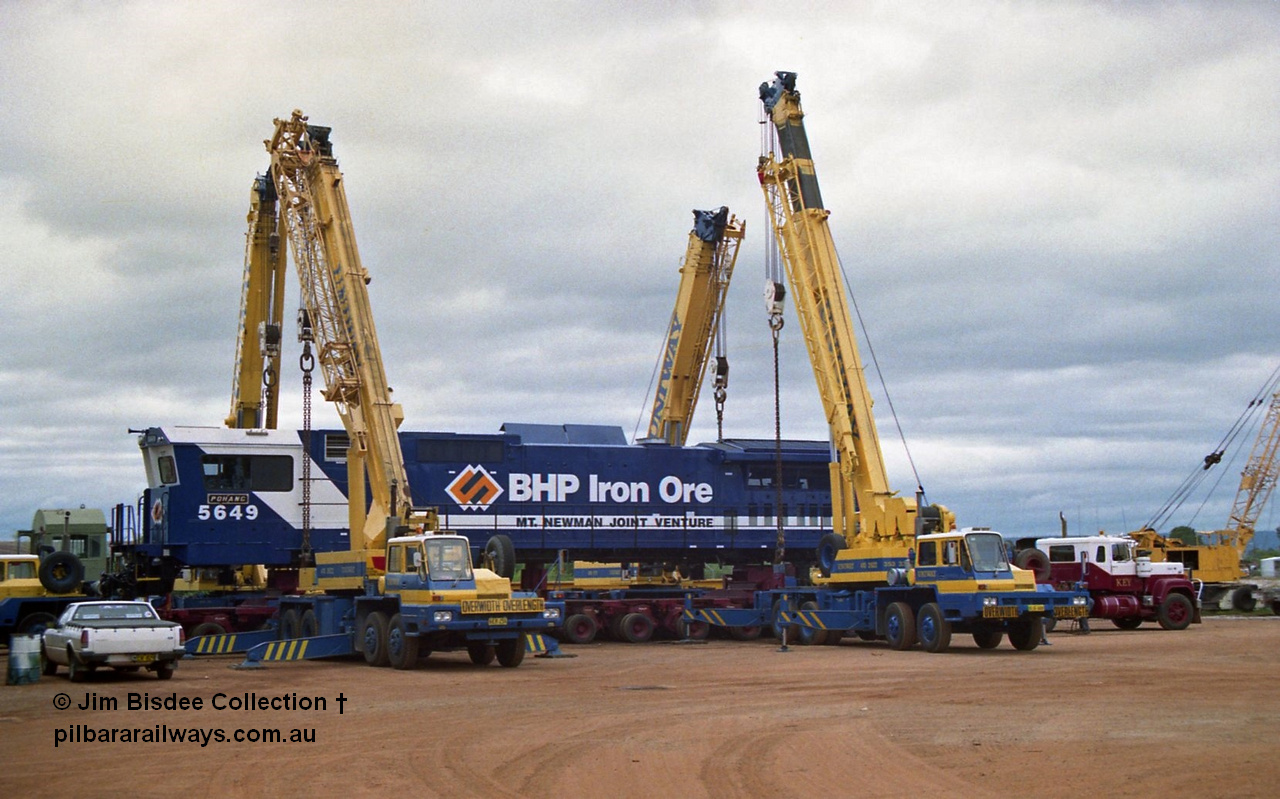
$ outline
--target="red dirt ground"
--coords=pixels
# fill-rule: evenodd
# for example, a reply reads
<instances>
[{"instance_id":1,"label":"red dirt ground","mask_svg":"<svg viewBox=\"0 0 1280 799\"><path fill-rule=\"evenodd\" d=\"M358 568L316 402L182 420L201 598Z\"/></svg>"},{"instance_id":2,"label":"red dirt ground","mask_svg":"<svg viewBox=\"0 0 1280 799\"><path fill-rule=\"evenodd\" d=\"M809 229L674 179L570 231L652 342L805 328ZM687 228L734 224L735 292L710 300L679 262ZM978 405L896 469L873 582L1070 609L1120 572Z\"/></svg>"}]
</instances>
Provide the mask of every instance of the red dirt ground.
<instances>
[{"instance_id":1,"label":"red dirt ground","mask_svg":"<svg viewBox=\"0 0 1280 799\"><path fill-rule=\"evenodd\" d=\"M527 659L518 670L472 666L464 655L433 655L415 672L374 669L353 661L276 664L259 671L231 670L238 656L183 662L171 682L150 675L101 672L74 686L63 672L30 685L0 687L0 756L7 796L167 796L198 797L369 794L435 797L906 797L1274 797L1280 790L1280 762L1275 755L1280 725L1280 691L1275 684L1280 643L1280 618L1214 619L1179 634L1151 628L1125 633L1098 623L1090 636L1061 632L1035 652L981 651L959 635L946 655L891 651L884 644L853 641L780 653L774 641L630 645L609 642L566 648L575 659ZM315 743L59 743L78 729L137 729L140 737L161 727L184 729L311 729ZM212 710L209 705L217 694L324 697L328 710ZM129 693L204 700L202 710L127 710ZM94 695L119 702L117 710L81 710L74 706ZM64 691L74 705L60 712L52 703Z\"/></svg>"}]
</instances>

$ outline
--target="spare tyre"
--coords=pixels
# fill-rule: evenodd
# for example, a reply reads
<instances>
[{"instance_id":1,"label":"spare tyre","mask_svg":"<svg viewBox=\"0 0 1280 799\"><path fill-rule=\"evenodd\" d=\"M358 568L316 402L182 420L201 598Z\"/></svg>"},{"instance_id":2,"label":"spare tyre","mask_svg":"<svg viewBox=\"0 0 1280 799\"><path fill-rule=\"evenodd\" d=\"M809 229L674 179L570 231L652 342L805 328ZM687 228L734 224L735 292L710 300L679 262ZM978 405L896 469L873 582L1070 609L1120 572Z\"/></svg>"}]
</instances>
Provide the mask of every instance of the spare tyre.
<instances>
[{"instance_id":1,"label":"spare tyre","mask_svg":"<svg viewBox=\"0 0 1280 799\"><path fill-rule=\"evenodd\" d=\"M84 580L84 566L77 556L68 551L58 551L47 556L40 563L38 574L42 586L51 593L66 594L78 591Z\"/></svg>"},{"instance_id":2,"label":"spare tyre","mask_svg":"<svg viewBox=\"0 0 1280 799\"><path fill-rule=\"evenodd\" d=\"M1039 549L1029 548L1018 552L1014 560L1014 565L1020 568L1033 571L1037 582L1048 582L1050 575L1050 565L1047 555Z\"/></svg>"}]
</instances>

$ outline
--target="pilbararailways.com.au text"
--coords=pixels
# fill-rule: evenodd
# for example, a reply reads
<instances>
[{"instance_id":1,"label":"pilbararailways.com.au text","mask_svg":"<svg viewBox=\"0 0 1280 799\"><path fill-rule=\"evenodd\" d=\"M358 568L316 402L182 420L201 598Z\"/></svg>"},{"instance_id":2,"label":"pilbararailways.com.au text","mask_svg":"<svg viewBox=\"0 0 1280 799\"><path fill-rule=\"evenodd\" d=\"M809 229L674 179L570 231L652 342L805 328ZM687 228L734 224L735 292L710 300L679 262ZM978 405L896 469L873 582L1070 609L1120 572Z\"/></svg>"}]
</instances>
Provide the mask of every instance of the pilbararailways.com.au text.
<instances>
[{"instance_id":1,"label":"pilbararailways.com.au text","mask_svg":"<svg viewBox=\"0 0 1280 799\"><path fill-rule=\"evenodd\" d=\"M211 697L182 697L174 693L130 692L122 698L88 691L78 702L63 691L53 697L55 709L93 713L134 712L214 711L241 715L277 711L286 711L327 714L331 705L328 697L301 695L296 693L268 694L249 692L238 694L217 693ZM225 743L279 744L316 743L315 727L285 728L247 725L234 728L191 726L167 723L130 726L81 722L57 727L53 731L55 749L65 744L164 744L169 743L196 744L202 747ZM341 692L332 700L338 716L343 714L347 697Z\"/></svg>"}]
</instances>

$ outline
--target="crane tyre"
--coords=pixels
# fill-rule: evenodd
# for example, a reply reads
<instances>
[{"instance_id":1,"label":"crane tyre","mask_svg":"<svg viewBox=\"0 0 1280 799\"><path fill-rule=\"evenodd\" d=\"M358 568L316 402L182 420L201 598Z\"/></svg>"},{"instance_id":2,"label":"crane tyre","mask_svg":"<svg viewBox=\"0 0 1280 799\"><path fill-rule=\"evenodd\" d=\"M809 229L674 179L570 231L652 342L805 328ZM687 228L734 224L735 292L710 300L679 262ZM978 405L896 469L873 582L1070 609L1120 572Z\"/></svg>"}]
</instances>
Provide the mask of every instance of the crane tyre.
<instances>
[{"instance_id":1,"label":"crane tyre","mask_svg":"<svg viewBox=\"0 0 1280 799\"><path fill-rule=\"evenodd\" d=\"M977 646L982 649L994 649L998 647L1003 640L1004 634L1002 630L991 627L983 626L978 628L973 631L972 636Z\"/></svg>"},{"instance_id":2,"label":"crane tyre","mask_svg":"<svg viewBox=\"0 0 1280 799\"><path fill-rule=\"evenodd\" d=\"M1231 596L1232 607L1241 612L1250 613L1256 609L1257 605L1257 601L1253 594L1252 588L1247 586L1241 586L1232 591Z\"/></svg>"},{"instance_id":3,"label":"crane tyre","mask_svg":"<svg viewBox=\"0 0 1280 799\"><path fill-rule=\"evenodd\" d=\"M211 635L221 635L226 634L226 630L221 624L214 622L203 622L195 627L192 631L190 637L194 638Z\"/></svg>"},{"instance_id":4,"label":"crane tyre","mask_svg":"<svg viewBox=\"0 0 1280 799\"><path fill-rule=\"evenodd\" d=\"M292 640L298 638L300 634L300 617L298 611L292 607L283 611L280 615L280 623L279 627L281 640Z\"/></svg>"},{"instance_id":5,"label":"crane tyre","mask_svg":"<svg viewBox=\"0 0 1280 799\"><path fill-rule=\"evenodd\" d=\"M306 638L314 637L319 635L319 629L318 616L313 608L309 608L301 613L299 624L299 637Z\"/></svg>"},{"instance_id":6,"label":"crane tyre","mask_svg":"<svg viewBox=\"0 0 1280 799\"><path fill-rule=\"evenodd\" d=\"M1050 575L1050 564L1047 555L1038 549L1028 548L1017 553L1014 559L1014 565L1020 568L1032 571L1037 582L1048 582Z\"/></svg>"},{"instance_id":7,"label":"crane tyre","mask_svg":"<svg viewBox=\"0 0 1280 799\"><path fill-rule=\"evenodd\" d=\"M839 551L848 547L843 536L835 533L828 533L821 538L816 551L818 566L823 577L830 577Z\"/></svg>"},{"instance_id":8,"label":"crane tyre","mask_svg":"<svg viewBox=\"0 0 1280 799\"><path fill-rule=\"evenodd\" d=\"M38 574L41 585L52 594L66 594L76 592L84 581L84 565L74 553L65 551L58 551L50 554L40 562Z\"/></svg>"},{"instance_id":9,"label":"crane tyre","mask_svg":"<svg viewBox=\"0 0 1280 799\"><path fill-rule=\"evenodd\" d=\"M387 631L386 642L387 659L390 665L397 670L406 670L415 668L418 662L420 640L418 636L409 634L407 627L401 614L397 613L390 620ZM305 628L306 614L303 618Z\"/></svg>"},{"instance_id":10,"label":"crane tyre","mask_svg":"<svg viewBox=\"0 0 1280 799\"><path fill-rule=\"evenodd\" d=\"M828 631L802 625L798 625L798 643L808 646L817 646L825 644L828 638ZM818 606L817 602L811 600L803 602L800 606L800 610L804 612L814 611L818 610Z\"/></svg>"},{"instance_id":11,"label":"crane tyre","mask_svg":"<svg viewBox=\"0 0 1280 799\"><path fill-rule=\"evenodd\" d=\"M886 609L886 637L891 647L896 650L905 650L911 648L916 642L916 635L915 614L910 606L902 602L894 602Z\"/></svg>"},{"instance_id":12,"label":"crane tyre","mask_svg":"<svg viewBox=\"0 0 1280 799\"><path fill-rule=\"evenodd\" d=\"M592 642L598 633L598 624L593 616L583 613L570 615L565 623L563 630L565 642L575 644L587 644Z\"/></svg>"},{"instance_id":13,"label":"crane tyre","mask_svg":"<svg viewBox=\"0 0 1280 799\"><path fill-rule=\"evenodd\" d=\"M45 630L56 625L56 619L52 614L45 612L35 612L24 617L18 627L20 633L28 635L38 635L42 636Z\"/></svg>"},{"instance_id":14,"label":"crane tyre","mask_svg":"<svg viewBox=\"0 0 1280 799\"><path fill-rule=\"evenodd\" d=\"M516 638L500 640L495 647L496 656L500 666L507 668L514 668L519 666L524 658L526 649L524 633L520 633Z\"/></svg>"},{"instance_id":15,"label":"crane tyre","mask_svg":"<svg viewBox=\"0 0 1280 799\"><path fill-rule=\"evenodd\" d=\"M484 559L485 565L501 577L513 578L516 563L514 545L509 536L502 534L491 537L486 544L484 552Z\"/></svg>"},{"instance_id":16,"label":"crane tyre","mask_svg":"<svg viewBox=\"0 0 1280 799\"><path fill-rule=\"evenodd\" d=\"M481 666L486 666L492 663L496 656L496 650L495 646L486 642L474 642L467 642L467 649L469 658L474 665Z\"/></svg>"},{"instance_id":17,"label":"crane tyre","mask_svg":"<svg viewBox=\"0 0 1280 799\"><path fill-rule=\"evenodd\" d=\"M1011 622L1008 629L1008 638L1013 647L1020 651L1031 651L1037 648L1043 637L1042 617L1036 616L1028 619L1022 619Z\"/></svg>"},{"instance_id":18,"label":"crane tyre","mask_svg":"<svg viewBox=\"0 0 1280 799\"><path fill-rule=\"evenodd\" d=\"M370 666L383 667L389 665L388 644L388 621L386 615L380 611L374 611L367 615L361 629L361 641L364 658Z\"/></svg>"},{"instance_id":19,"label":"crane tyre","mask_svg":"<svg viewBox=\"0 0 1280 799\"><path fill-rule=\"evenodd\" d=\"M1157 620L1162 628L1168 630L1185 630L1192 622L1194 615L1194 605L1186 595L1178 593L1170 593L1157 609Z\"/></svg>"},{"instance_id":20,"label":"crane tyre","mask_svg":"<svg viewBox=\"0 0 1280 799\"><path fill-rule=\"evenodd\" d=\"M930 602L922 607L918 619L917 632L922 649L931 653L944 653L950 644L952 631L950 622L946 620L944 614L936 603Z\"/></svg>"}]
</instances>

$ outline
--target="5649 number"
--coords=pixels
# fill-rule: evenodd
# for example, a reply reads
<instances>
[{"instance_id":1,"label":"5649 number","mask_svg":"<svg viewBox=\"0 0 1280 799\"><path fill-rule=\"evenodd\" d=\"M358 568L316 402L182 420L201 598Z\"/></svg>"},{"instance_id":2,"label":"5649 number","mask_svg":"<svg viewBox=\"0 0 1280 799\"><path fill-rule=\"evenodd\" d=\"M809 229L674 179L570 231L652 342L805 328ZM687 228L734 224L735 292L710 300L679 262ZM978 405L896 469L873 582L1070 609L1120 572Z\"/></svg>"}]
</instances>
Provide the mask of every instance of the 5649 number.
<instances>
[{"instance_id":1,"label":"5649 number","mask_svg":"<svg viewBox=\"0 0 1280 799\"><path fill-rule=\"evenodd\" d=\"M203 520L255 520L258 516L258 508L254 505L200 505L198 511L198 519Z\"/></svg>"}]
</instances>

